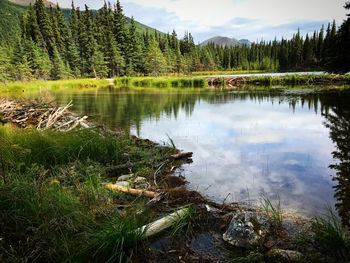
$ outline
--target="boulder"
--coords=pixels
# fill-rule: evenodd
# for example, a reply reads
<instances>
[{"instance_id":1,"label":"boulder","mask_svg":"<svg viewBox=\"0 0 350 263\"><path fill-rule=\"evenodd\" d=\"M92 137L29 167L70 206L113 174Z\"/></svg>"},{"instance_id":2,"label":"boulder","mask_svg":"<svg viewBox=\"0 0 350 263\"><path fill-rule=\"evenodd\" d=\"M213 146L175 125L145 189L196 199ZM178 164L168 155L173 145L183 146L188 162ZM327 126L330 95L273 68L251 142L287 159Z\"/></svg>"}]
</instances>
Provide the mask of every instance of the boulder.
<instances>
[{"instance_id":1,"label":"boulder","mask_svg":"<svg viewBox=\"0 0 350 263\"><path fill-rule=\"evenodd\" d=\"M239 213L234 213L233 217L226 232L223 235L223 239L230 244L236 247L246 248L257 243L259 240L265 236L269 228L269 222L267 218L263 215L259 213L249 212L237 212Z\"/></svg>"}]
</instances>

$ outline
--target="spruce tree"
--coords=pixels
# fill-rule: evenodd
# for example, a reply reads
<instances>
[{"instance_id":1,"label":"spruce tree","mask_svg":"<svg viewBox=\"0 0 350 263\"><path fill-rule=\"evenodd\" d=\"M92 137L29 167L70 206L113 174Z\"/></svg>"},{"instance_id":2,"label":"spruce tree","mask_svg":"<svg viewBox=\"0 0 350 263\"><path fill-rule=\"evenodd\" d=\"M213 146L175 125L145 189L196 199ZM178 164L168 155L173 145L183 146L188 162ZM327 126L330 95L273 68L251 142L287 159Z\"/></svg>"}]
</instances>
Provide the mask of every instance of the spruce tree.
<instances>
[{"instance_id":1,"label":"spruce tree","mask_svg":"<svg viewBox=\"0 0 350 263\"><path fill-rule=\"evenodd\" d=\"M157 76L165 72L166 68L166 61L159 47L158 43L154 37L152 37L145 57L145 67L146 71L149 75L153 75Z\"/></svg>"}]
</instances>

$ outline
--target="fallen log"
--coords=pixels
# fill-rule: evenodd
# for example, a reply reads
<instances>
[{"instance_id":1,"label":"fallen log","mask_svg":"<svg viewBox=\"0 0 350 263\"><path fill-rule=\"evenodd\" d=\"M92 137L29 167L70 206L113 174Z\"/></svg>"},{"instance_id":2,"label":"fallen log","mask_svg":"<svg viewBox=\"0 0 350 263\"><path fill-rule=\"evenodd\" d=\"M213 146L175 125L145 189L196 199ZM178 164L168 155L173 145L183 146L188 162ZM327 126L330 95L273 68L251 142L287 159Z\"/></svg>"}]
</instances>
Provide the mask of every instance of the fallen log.
<instances>
[{"instance_id":1,"label":"fallen log","mask_svg":"<svg viewBox=\"0 0 350 263\"><path fill-rule=\"evenodd\" d=\"M176 160L179 159L192 158L193 154L193 152L183 152L181 153L176 154L172 155L171 154L171 158Z\"/></svg>"},{"instance_id":2,"label":"fallen log","mask_svg":"<svg viewBox=\"0 0 350 263\"><path fill-rule=\"evenodd\" d=\"M189 212L189 208L183 208L154 222L139 228L136 232L143 233L143 238L147 238L157 234L172 226L185 217Z\"/></svg>"},{"instance_id":3,"label":"fallen log","mask_svg":"<svg viewBox=\"0 0 350 263\"><path fill-rule=\"evenodd\" d=\"M111 184L107 184L105 187L110 190L117 191L121 191L121 192L136 196L142 196L150 198L154 198L158 196L160 194L155 192L145 190L135 189L117 185Z\"/></svg>"}]
</instances>

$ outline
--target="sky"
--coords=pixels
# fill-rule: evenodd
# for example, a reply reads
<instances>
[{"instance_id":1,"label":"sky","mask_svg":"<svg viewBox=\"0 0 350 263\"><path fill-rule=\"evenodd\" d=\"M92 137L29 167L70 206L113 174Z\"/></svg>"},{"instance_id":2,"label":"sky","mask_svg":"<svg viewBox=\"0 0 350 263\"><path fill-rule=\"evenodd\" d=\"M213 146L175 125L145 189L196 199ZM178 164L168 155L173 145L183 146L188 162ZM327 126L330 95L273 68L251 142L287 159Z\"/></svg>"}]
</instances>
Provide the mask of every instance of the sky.
<instances>
[{"instance_id":1,"label":"sky","mask_svg":"<svg viewBox=\"0 0 350 263\"><path fill-rule=\"evenodd\" d=\"M214 36L222 36L233 37L239 39L247 39L254 41L278 39L291 37L299 28L302 34L311 33L315 30L319 30L323 24L327 25L329 21L335 20L339 26L345 17L345 10L343 7L345 0L218 0L214 1L206 0L121 0L121 3L127 16L132 16L138 21L166 33L175 29L180 38L187 31L191 32L194 37L196 44ZM104 0L75 0L75 4L82 7L86 4L93 9L99 9L103 4ZM72 0L57 0L51 2L57 2L64 7L70 7Z\"/></svg>"}]
</instances>

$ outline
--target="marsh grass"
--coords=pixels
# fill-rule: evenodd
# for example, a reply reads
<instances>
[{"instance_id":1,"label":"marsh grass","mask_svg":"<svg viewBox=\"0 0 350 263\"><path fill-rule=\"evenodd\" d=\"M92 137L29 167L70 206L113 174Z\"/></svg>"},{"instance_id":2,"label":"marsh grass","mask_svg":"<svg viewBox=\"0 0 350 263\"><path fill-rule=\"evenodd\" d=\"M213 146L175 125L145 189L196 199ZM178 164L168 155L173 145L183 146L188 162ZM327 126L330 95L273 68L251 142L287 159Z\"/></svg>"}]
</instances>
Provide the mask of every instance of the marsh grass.
<instances>
[{"instance_id":1,"label":"marsh grass","mask_svg":"<svg viewBox=\"0 0 350 263\"><path fill-rule=\"evenodd\" d=\"M202 88L207 86L207 80L202 78L192 77L121 77L115 79L116 86L138 87L147 88Z\"/></svg>"},{"instance_id":2,"label":"marsh grass","mask_svg":"<svg viewBox=\"0 0 350 263\"><path fill-rule=\"evenodd\" d=\"M120 212L114 204L125 201L128 197L105 189L103 184L111 181L105 170L106 164L122 164L128 161L135 162L142 160L153 160L157 161L173 150L168 148L152 147L148 142L131 139L123 136L115 137L99 135L96 130L73 131L66 133L59 133L52 131L39 132L35 130L19 130L6 127L0 127L0 212L0 262L47 262L70 261L74 262L99 261L121 262L126 260L130 257L140 238L140 233L132 232L151 217L129 211ZM147 164L134 168L136 173L140 171L147 171L152 174L152 164ZM136 203L142 206L142 201Z\"/></svg>"},{"instance_id":3,"label":"marsh grass","mask_svg":"<svg viewBox=\"0 0 350 263\"><path fill-rule=\"evenodd\" d=\"M226 71L200 71L192 72L192 75L195 76L202 76L219 75L227 75L244 74L254 74L267 72L268 71L258 70L228 70Z\"/></svg>"},{"instance_id":4,"label":"marsh grass","mask_svg":"<svg viewBox=\"0 0 350 263\"><path fill-rule=\"evenodd\" d=\"M21 81L5 83L0 83L0 94L13 93L35 93L49 90L68 89L81 89L81 90L101 87L104 86L108 86L109 83L108 80L102 79L70 79L68 80L59 80L53 81L41 80L26 82Z\"/></svg>"},{"instance_id":5,"label":"marsh grass","mask_svg":"<svg viewBox=\"0 0 350 263\"><path fill-rule=\"evenodd\" d=\"M294 74L296 75L276 76L258 76L244 77L243 82L247 84L267 86L278 85L287 85L291 86L302 85L315 85L338 84L350 84L350 77L346 75L331 75L333 74L315 75L310 74L308 75L302 75Z\"/></svg>"},{"instance_id":6,"label":"marsh grass","mask_svg":"<svg viewBox=\"0 0 350 263\"><path fill-rule=\"evenodd\" d=\"M315 217L312 222L312 230L315 234L315 240L318 246L322 253L332 260L332 262L350 262L350 239L349 230L342 225L341 221L334 211L333 212L330 208L328 214L321 217Z\"/></svg>"},{"instance_id":7,"label":"marsh grass","mask_svg":"<svg viewBox=\"0 0 350 263\"><path fill-rule=\"evenodd\" d=\"M186 213L178 219L176 223L171 227L170 231L170 235L173 237L187 237L192 235L194 231L194 225L195 225L198 218L197 219L196 211L193 207L189 206Z\"/></svg>"},{"instance_id":8,"label":"marsh grass","mask_svg":"<svg viewBox=\"0 0 350 263\"><path fill-rule=\"evenodd\" d=\"M260 202L260 207L269 219L272 225L275 229L279 229L282 227L283 219L283 215L281 207L280 199L278 197L278 199L274 204L273 202L269 197L265 195L261 195Z\"/></svg>"}]
</instances>

